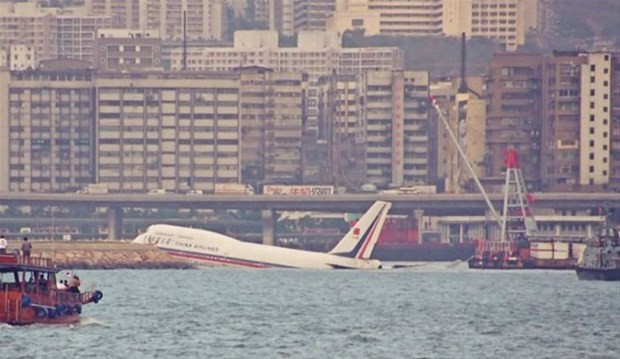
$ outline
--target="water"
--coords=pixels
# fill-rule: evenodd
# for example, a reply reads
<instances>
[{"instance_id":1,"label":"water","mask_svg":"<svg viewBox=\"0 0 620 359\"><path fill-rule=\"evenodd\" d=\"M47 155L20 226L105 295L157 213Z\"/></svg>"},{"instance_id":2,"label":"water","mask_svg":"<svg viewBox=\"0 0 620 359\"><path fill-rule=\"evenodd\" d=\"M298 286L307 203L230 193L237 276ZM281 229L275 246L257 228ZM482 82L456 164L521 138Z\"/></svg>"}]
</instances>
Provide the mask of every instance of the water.
<instances>
[{"instance_id":1,"label":"water","mask_svg":"<svg viewBox=\"0 0 620 359\"><path fill-rule=\"evenodd\" d=\"M411 269L372 271L253 270L220 268L201 270L138 270L84 271L80 273L86 288L93 281L105 293L102 303L85 306L81 324L69 326L0 327L0 358L265 358L614 358L620 358L620 283L578 281L573 271L475 271L443 264L436 264Z\"/></svg>"}]
</instances>

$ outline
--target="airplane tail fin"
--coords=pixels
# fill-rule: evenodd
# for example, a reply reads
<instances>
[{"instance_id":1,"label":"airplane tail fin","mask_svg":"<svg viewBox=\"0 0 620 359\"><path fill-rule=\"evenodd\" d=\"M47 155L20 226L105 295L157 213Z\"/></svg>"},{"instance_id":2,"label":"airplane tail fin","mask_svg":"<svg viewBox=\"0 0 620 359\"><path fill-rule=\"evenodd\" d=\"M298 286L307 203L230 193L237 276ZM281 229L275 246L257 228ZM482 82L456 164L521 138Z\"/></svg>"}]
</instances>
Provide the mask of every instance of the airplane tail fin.
<instances>
[{"instance_id":1,"label":"airplane tail fin","mask_svg":"<svg viewBox=\"0 0 620 359\"><path fill-rule=\"evenodd\" d=\"M331 254L361 259L368 259L371 255L380 233L391 205L390 202L376 201L369 209L357 222L340 241L328 254Z\"/></svg>"}]
</instances>

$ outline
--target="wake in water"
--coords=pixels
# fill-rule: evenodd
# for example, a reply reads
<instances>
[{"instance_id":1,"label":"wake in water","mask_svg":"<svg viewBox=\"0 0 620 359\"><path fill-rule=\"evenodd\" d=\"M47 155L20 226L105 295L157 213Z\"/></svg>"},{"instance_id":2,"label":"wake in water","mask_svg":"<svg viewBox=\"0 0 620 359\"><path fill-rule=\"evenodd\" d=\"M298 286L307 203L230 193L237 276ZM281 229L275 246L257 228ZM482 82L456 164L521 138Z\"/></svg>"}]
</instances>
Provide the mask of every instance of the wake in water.
<instances>
[{"instance_id":1,"label":"wake in water","mask_svg":"<svg viewBox=\"0 0 620 359\"><path fill-rule=\"evenodd\" d=\"M79 323L74 325L79 327L88 326L106 326L105 323L95 318L89 317L82 317Z\"/></svg>"}]
</instances>

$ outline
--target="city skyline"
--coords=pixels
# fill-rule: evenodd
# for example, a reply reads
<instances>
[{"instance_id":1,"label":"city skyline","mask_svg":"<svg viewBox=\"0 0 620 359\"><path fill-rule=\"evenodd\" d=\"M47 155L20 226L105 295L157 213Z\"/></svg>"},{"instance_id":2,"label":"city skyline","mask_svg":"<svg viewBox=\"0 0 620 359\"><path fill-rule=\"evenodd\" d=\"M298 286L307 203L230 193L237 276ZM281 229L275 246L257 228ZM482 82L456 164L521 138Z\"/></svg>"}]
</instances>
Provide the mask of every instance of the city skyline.
<instances>
[{"instance_id":1,"label":"city skyline","mask_svg":"<svg viewBox=\"0 0 620 359\"><path fill-rule=\"evenodd\" d=\"M344 11L353 16L398 16L383 1L281 1L279 12L273 12L275 1L256 2L251 9L245 2L197 1L178 6L162 0L135 1L89 0L82 7L48 8L35 3L0 3L5 11L0 18L0 127L2 131L0 190L25 191L74 191L89 183L107 183L114 192L142 192L159 188L179 192L211 189L216 183L285 184L332 184L353 190L368 182L378 186L435 185L440 191L461 192L471 190L471 177L429 105L428 97L438 95L478 176L490 189L501 184L504 151L514 147L520 155L526 182L536 190L620 190L620 54L610 50L519 53L511 51L524 44L525 36L476 33L471 24L513 24L519 33L543 29L550 2L522 0L406 1L409 10L442 19L430 27L431 36L456 36L463 28L469 31L466 37L489 37L505 48L487 63L485 75L468 80L480 84L463 94L459 79L434 78L430 71L409 71L405 50L395 46L343 47L343 30L330 32L330 14ZM263 4L268 22L291 9L290 18L271 30L237 30L229 46L194 43L223 38L230 21L215 36L205 35L209 17L232 20L220 7L228 8L235 14L261 13ZM215 3L219 15L196 10ZM296 34L296 45L287 41L282 35ZM183 34L195 42L183 48ZM192 17L184 22L182 14L191 9ZM356 19L344 16L337 26ZM21 33L34 22L36 31Z\"/></svg>"}]
</instances>

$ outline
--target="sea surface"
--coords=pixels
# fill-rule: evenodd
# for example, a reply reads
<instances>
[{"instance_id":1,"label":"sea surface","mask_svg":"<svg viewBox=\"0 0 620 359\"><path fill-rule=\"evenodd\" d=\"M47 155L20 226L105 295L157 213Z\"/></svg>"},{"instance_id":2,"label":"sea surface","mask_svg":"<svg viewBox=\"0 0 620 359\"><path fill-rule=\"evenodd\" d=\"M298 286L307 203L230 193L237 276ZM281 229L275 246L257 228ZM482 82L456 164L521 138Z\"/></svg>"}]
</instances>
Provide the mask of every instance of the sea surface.
<instances>
[{"instance_id":1,"label":"sea surface","mask_svg":"<svg viewBox=\"0 0 620 359\"><path fill-rule=\"evenodd\" d=\"M467 269L465 265L434 263L405 269L391 269L376 271L326 271L276 269L258 270L219 268L195 270L128 270L80 271L84 289L94 284L105 293L101 303L85 306L81 323L76 325L12 327L0 324L0 358L254 358L605 358L620 359L620 282L578 281L573 271L479 271Z\"/></svg>"}]
</instances>

